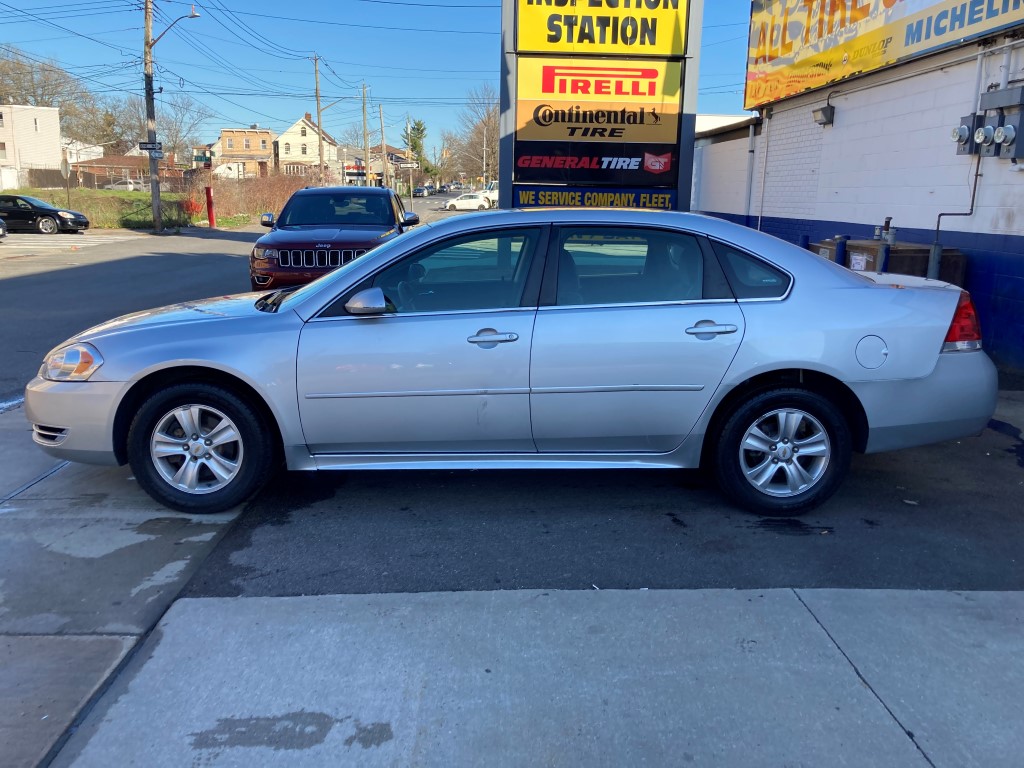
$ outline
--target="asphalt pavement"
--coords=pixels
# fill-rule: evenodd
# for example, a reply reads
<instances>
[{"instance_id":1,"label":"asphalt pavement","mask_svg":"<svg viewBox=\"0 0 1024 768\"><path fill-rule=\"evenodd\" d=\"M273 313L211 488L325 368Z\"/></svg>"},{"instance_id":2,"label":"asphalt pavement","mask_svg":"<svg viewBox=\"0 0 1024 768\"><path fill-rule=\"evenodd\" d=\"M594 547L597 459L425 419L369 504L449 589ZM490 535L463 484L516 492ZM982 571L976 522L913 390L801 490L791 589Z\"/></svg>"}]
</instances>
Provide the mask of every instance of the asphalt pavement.
<instances>
[{"instance_id":1,"label":"asphalt pavement","mask_svg":"<svg viewBox=\"0 0 1024 768\"><path fill-rule=\"evenodd\" d=\"M55 463L32 446L20 407L0 414L0 735L4 766L437 765L712 765L1017 766L1024 751L1020 693L1024 688L1024 592L1015 590L759 588L518 588L495 584L454 591L330 594L314 584L308 595L188 597L208 593L218 553L259 505L212 517L190 517L159 508L140 491L128 471ZM1019 516L1024 485L1024 394L1006 391L991 427L960 453L965 472L986 473L990 492ZM349 553L319 549L315 531L310 529L306 556L325 574L348 567ZM253 563L243 550L220 586L238 592L252 566L272 585L273 563ZM1020 569L1018 536L1008 543L1008 567ZM905 483L919 484L914 462L907 462ZM941 511L941 494L928 502L930 514ZM611 499L602 515L614 514L620 500ZM387 518L377 525L387 540Z\"/></svg>"}]
</instances>

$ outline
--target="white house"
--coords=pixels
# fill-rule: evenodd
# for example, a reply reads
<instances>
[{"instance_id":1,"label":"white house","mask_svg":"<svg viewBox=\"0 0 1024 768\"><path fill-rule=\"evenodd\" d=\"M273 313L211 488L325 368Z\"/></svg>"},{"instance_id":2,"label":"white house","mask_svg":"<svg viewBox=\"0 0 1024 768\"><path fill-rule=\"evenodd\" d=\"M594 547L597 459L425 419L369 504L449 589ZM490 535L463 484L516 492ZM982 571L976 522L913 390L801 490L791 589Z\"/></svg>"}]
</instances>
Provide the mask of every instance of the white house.
<instances>
[{"instance_id":1,"label":"white house","mask_svg":"<svg viewBox=\"0 0 1024 768\"><path fill-rule=\"evenodd\" d=\"M62 158L62 152L58 108L3 104L0 108L0 189L15 188L28 183L27 174L28 169L59 169Z\"/></svg>"}]
</instances>

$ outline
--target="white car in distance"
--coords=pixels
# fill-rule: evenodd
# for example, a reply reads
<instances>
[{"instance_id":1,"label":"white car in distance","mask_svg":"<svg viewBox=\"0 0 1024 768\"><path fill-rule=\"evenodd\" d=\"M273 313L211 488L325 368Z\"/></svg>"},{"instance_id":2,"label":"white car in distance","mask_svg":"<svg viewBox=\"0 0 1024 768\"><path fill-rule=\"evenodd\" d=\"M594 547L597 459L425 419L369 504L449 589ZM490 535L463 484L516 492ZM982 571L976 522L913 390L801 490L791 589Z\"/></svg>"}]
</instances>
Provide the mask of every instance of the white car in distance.
<instances>
[{"instance_id":1,"label":"white car in distance","mask_svg":"<svg viewBox=\"0 0 1024 768\"><path fill-rule=\"evenodd\" d=\"M490 207L489 201L482 193L466 193L450 201L446 207L448 211L463 210L483 210Z\"/></svg>"}]
</instances>

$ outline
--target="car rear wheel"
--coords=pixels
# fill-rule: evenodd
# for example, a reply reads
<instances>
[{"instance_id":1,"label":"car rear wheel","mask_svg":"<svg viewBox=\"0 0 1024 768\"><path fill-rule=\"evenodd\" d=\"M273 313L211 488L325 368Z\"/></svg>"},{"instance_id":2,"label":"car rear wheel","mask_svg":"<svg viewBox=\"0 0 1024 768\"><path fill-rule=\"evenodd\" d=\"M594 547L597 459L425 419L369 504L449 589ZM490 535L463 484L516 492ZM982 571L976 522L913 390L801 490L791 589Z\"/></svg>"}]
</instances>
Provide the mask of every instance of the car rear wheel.
<instances>
[{"instance_id":1,"label":"car rear wheel","mask_svg":"<svg viewBox=\"0 0 1024 768\"><path fill-rule=\"evenodd\" d=\"M716 474L719 485L728 497L746 509L768 516L790 516L801 513L821 504L834 494L848 472L852 452L850 430L840 411L828 399L807 390L793 388L767 391L739 405L727 419L716 447Z\"/></svg>"},{"instance_id":2,"label":"car rear wheel","mask_svg":"<svg viewBox=\"0 0 1024 768\"><path fill-rule=\"evenodd\" d=\"M55 219L48 216L43 216L37 222L37 228L40 233L47 234L55 234L59 228Z\"/></svg>"},{"instance_id":3,"label":"car rear wheel","mask_svg":"<svg viewBox=\"0 0 1024 768\"><path fill-rule=\"evenodd\" d=\"M481 204L479 205L478 206L478 210L484 210L487 206L483 205L485 204Z\"/></svg>"},{"instance_id":4,"label":"car rear wheel","mask_svg":"<svg viewBox=\"0 0 1024 768\"><path fill-rule=\"evenodd\" d=\"M212 385L196 383L173 386L156 393L143 403L131 426L128 437L129 462L141 487L158 502L179 511L202 514L220 512L243 502L263 484L270 473L274 455L274 446L270 429L263 418L246 402L228 390Z\"/></svg>"}]
</instances>

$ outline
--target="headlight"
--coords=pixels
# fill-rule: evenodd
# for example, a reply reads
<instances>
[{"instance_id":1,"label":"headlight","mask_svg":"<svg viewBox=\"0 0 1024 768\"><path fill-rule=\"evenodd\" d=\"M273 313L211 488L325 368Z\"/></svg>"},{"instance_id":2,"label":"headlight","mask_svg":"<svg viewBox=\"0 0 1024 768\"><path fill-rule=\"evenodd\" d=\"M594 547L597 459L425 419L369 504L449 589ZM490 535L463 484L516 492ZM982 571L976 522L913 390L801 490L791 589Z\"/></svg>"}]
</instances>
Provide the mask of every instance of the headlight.
<instances>
[{"instance_id":1,"label":"headlight","mask_svg":"<svg viewBox=\"0 0 1024 768\"><path fill-rule=\"evenodd\" d=\"M50 354L44 362L39 372L40 377L54 381L87 381L91 376L104 362L102 357L96 348L86 343L76 343L61 348Z\"/></svg>"},{"instance_id":2,"label":"headlight","mask_svg":"<svg viewBox=\"0 0 1024 768\"><path fill-rule=\"evenodd\" d=\"M71 219L75 218L74 214L67 211L57 211L57 215L65 219Z\"/></svg>"},{"instance_id":3,"label":"headlight","mask_svg":"<svg viewBox=\"0 0 1024 768\"><path fill-rule=\"evenodd\" d=\"M276 249L258 247L254 247L253 252L253 257L260 259L277 259L278 253Z\"/></svg>"}]
</instances>

